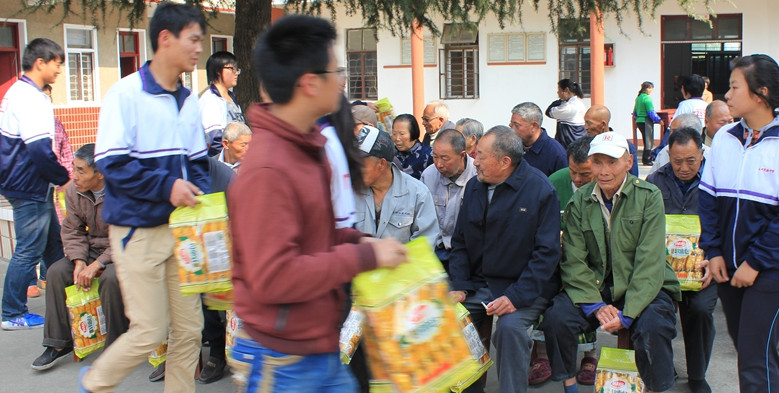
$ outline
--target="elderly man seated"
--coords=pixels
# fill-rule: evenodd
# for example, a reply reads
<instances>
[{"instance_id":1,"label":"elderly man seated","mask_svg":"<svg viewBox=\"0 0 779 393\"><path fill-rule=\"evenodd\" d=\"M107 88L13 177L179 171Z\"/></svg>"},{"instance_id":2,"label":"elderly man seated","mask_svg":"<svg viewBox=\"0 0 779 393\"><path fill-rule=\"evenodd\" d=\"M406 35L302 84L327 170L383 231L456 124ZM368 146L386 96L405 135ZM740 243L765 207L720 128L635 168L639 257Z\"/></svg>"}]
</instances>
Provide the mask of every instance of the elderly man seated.
<instances>
[{"instance_id":1,"label":"elderly man seated","mask_svg":"<svg viewBox=\"0 0 779 393\"><path fill-rule=\"evenodd\" d=\"M461 204L466 184L477 173L472 158L466 154L466 140L461 133L456 130L445 130L440 132L433 150L434 165L429 166L423 173L420 180L427 186L433 197L440 230L439 236L435 240L435 252L448 272L448 263L451 250L451 241Z\"/></svg>"},{"instance_id":2,"label":"elderly man seated","mask_svg":"<svg viewBox=\"0 0 779 393\"><path fill-rule=\"evenodd\" d=\"M432 247L438 236L439 229L432 197L426 186L418 180L405 173L392 163L396 153L395 147L390 135L371 126L364 126L357 135L359 148L364 154L363 178L367 187L355 196L355 229L379 238L393 238L404 243L422 236L426 236Z\"/></svg>"},{"instance_id":3,"label":"elderly man seated","mask_svg":"<svg viewBox=\"0 0 779 393\"><path fill-rule=\"evenodd\" d=\"M681 300L679 283L672 269L665 259L665 220L662 194L655 186L628 174L632 160L625 137L615 132L606 132L593 138L589 149L595 181L585 185L575 193L564 214L563 258L560 264L563 290L554 297L542 323L552 370L552 380L563 381L566 393L577 392L576 382L578 334L599 327L613 334L627 328L636 350L635 358L638 370L649 391L660 392L670 389L674 383L672 340L676 336L674 300Z\"/></svg>"},{"instance_id":4,"label":"elderly man seated","mask_svg":"<svg viewBox=\"0 0 779 393\"><path fill-rule=\"evenodd\" d=\"M246 124L239 122L230 122L225 128L222 137L222 149L218 157L218 161L223 163L233 170L237 172L240 164L244 156L248 149L252 136L252 132Z\"/></svg>"},{"instance_id":5,"label":"elderly man seated","mask_svg":"<svg viewBox=\"0 0 779 393\"><path fill-rule=\"evenodd\" d=\"M125 316L119 284L111 257L111 250L108 237L108 225L102 219L103 198L105 194L103 175L97 171L94 161L94 144L86 144L74 153L74 165L73 180L66 188L66 207L67 213L62 224L61 234L66 258L55 263L48 270L48 281L46 293L46 313L43 346L47 349L31 364L34 370L45 370L51 368L56 360L73 351L73 340L66 302L65 287L75 284L86 290L91 287L92 279L99 276L99 293L108 331L106 342L106 347L128 329L129 322Z\"/></svg>"}]
</instances>

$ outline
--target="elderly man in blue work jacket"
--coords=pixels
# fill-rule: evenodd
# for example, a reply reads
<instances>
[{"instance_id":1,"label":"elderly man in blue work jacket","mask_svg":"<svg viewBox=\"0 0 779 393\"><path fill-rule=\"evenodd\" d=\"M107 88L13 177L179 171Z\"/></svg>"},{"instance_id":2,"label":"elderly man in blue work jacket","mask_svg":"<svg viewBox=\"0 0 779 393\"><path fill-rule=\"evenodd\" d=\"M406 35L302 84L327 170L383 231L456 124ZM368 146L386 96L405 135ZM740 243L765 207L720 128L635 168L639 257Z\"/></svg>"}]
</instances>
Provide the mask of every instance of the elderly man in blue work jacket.
<instances>
[{"instance_id":1,"label":"elderly man in blue work jacket","mask_svg":"<svg viewBox=\"0 0 779 393\"><path fill-rule=\"evenodd\" d=\"M528 330L546 308L551 298L560 288L552 279L560 257L560 219L559 204L555 189L543 173L529 165L523 158L522 141L515 131L505 126L496 126L489 130L478 143L476 160L477 176L467 183L452 242L452 252L450 258L450 273L453 297L468 308L474 323L478 325L485 315L499 316L493 342L496 349L496 360L500 392L527 392L531 341Z\"/></svg>"}]
</instances>

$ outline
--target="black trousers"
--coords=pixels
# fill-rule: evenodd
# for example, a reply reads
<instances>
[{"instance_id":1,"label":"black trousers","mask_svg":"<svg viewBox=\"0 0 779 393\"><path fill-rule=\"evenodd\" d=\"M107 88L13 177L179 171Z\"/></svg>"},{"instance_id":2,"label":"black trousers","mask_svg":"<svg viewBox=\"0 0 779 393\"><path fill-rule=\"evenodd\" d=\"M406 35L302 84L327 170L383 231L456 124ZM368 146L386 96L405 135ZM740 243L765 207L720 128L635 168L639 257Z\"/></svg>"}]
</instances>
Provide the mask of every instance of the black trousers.
<instances>
[{"instance_id":1,"label":"black trousers","mask_svg":"<svg viewBox=\"0 0 779 393\"><path fill-rule=\"evenodd\" d=\"M643 141L643 146L642 163L646 165L648 161L650 155L650 151L654 148L654 123L651 119L647 118L645 122L641 123L636 123L637 128L638 128L642 135Z\"/></svg>"},{"instance_id":2,"label":"black trousers","mask_svg":"<svg viewBox=\"0 0 779 393\"><path fill-rule=\"evenodd\" d=\"M629 332L635 347L635 357L638 370L649 391L661 392L670 389L674 383L672 340L676 335L676 316L673 301L669 295L661 290L655 298L632 323ZM561 381L575 377L578 370L577 360L578 334L596 329L600 324L594 315L586 317L581 309L573 304L569 296L563 291L553 298L552 304L545 313L542 325L546 341L547 353L552 369L552 380ZM614 303L615 307L622 308L622 304Z\"/></svg>"},{"instance_id":3,"label":"black trousers","mask_svg":"<svg viewBox=\"0 0 779 393\"><path fill-rule=\"evenodd\" d=\"M718 292L726 318L728 330L737 350L740 391L744 393L760 393L779 391L779 354L777 350L779 343L779 281L761 277L759 274L753 285L746 288L736 288L727 283L718 284Z\"/></svg>"},{"instance_id":4,"label":"black trousers","mask_svg":"<svg viewBox=\"0 0 779 393\"><path fill-rule=\"evenodd\" d=\"M703 380L710 361L715 334L713 313L717 302L717 287L715 283L699 292L687 291L682 292L682 300L678 305L684 341L688 379Z\"/></svg>"},{"instance_id":5,"label":"black trousers","mask_svg":"<svg viewBox=\"0 0 779 393\"><path fill-rule=\"evenodd\" d=\"M225 360L226 330L224 315L224 311L211 310L207 308L205 304L202 304L202 307L204 319L204 328L202 332L203 341L208 341L210 346L210 357L222 360Z\"/></svg>"}]
</instances>

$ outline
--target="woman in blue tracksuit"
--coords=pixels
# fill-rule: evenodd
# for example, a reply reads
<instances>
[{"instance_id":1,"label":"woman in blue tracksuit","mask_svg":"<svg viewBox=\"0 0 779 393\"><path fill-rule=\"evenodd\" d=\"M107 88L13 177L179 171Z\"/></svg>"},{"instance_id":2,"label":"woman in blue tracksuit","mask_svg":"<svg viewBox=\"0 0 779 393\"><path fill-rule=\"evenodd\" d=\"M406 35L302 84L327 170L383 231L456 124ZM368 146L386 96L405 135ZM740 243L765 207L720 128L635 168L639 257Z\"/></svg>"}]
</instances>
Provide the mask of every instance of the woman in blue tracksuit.
<instances>
[{"instance_id":1,"label":"woman in blue tracksuit","mask_svg":"<svg viewBox=\"0 0 779 393\"><path fill-rule=\"evenodd\" d=\"M779 65L770 57L763 55L753 55L737 59L731 65L730 89L725 96L731 115L743 119L738 123L724 127L715 135L700 184L699 213L702 229L700 247L705 251L711 273L718 284L718 293L726 316L728 331L738 351L738 367L741 392L779 392L779 252L779 149L779 117L774 112L779 106Z\"/></svg>"}]
</instances>

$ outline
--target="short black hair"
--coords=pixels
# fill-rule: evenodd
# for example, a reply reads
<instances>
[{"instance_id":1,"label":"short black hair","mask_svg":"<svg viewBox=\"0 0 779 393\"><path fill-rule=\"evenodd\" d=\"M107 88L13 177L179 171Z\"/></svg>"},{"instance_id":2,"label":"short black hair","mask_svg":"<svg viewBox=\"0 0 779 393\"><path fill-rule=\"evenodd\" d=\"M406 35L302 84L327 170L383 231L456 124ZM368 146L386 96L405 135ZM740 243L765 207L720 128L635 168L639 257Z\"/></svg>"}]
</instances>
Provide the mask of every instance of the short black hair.
<instances>
[{"instance_id":1,"label":"short black hair","mask_svg":"<svg viewBox=\"0 0 779 393\"><path fill-rule=\"evenodd\" d=\"M702 137L700 133L695 129L691 127L683 127L673 132L669 137L668 142L668 148L670 149L676 144L687 144L691 139L700 150L702 147Z\"/></svg>"},{"instance_id":2,"label":"short black hair","mask_svg":"<svg viewBox=\"0 0 779 393\"><path fill-rule=\"evenodd\" d=\"M194 23L200 26L201 30L205 35L206 29L206 21L201 11L190 5L167 1L158 5L150 22L149 27L152 48L153 52L157 52L159 35L162 31L167 30L178 38L181 31Z\"/></svg>"},{"instance_id":3,"label":"short black hair","mask_svg":"<svg viewBox=\"0 0 779 393\"><path fill-rule=\"evenodd\" d=\"M463 134L455 129L448 129L443 131L439 132L435 143L443 142L449 144L456 153L460 153L465 151L466 147L465 136L464 138Z\"/></svg>"},{"instance_id":4,"label":"short black hair","mask_svg":"<svg viewBox=\"0 0 779 393\"><path fill-rule=\"evenodd\" d=\"M226 51L220 51L211 55L206 62L206 67L207 81L210 86L219 80L221 72L222 72L225 66L232 65L237 66L237 59L234 54Z\"/></svg>"},{"instance_id":5,"label":"short black hair","mask_svg":"<svg viewBox=\"0 0 779 393\"><path fill-rule=\"evenodd\" d=\"M684 89L686 93L690 95L693 98L697 97L701 97L705 88L705 83L704 78L696 74L692 74L682 77L681 81L681 85Z\"/></svg>"},{"instance_id":6,"label":"short black hair","mask_svg":"<svg viewBox=\"0 0 779 393\"><path fill-rule=\"evenodd\" d=\"M56 60L65 61L65 56L63 48L55 42L46 38L36 38L29 43L25 48L22 59L22 67L23 71L31 71L36 60L40 58L47 63L52 60Z\"/></svg>"},{"instance_id":7,"label":"short black hair","mask_svg":"<svg viewBox=\"0 0 779 393\"><path fill-rule=\"evenodd\" d=\"M588 161L589 157L589 152L590 144L593 138L593 137L586 136L575 140L569 144L567 148L566 153L568 159L572 159L574 163L579 164L583 164Z\"/></svg>"},{"instance_id":8,"label":"short black hair","mask_svg":"<svg viewBox=\"0 0 779 393\"><path fill-rule=\"evenodd\" d=\"M85 161L90 168L97 170L94 159L95 151L95 143L90 143L84 145L77 150L74 154L74 158L78 158Z\"/></svg>"},{"instance_id":9,"label":"short black hair","mask_svg":"<svg viewBox=\"0 0 779 393\"><path fill-rule=\"evenodd\" d=\"M420 129L417 120L413 115L409 114L401 114L394 119L392 123L400 121L405 122L409 124L409 134L410 140L414 141L419 139L420 135Z\"/></svg>"},{"instance_id":10,"label":"short black hair","mask_svg":"<svg viewBox=\"0 0 779 393\"><path fill-rule=\"evenodd\" d=\"M252 54L252 60L255 73L273 102L279 104L287 104L292 98L295 86L299 78L306 73L317 73L325 71L330 61L330 50L336 37L336 33L332 24L325 19L303 15L289 15L280 19L270 26L268 30L259 37Z\"/></svg>"}]
</instances>

